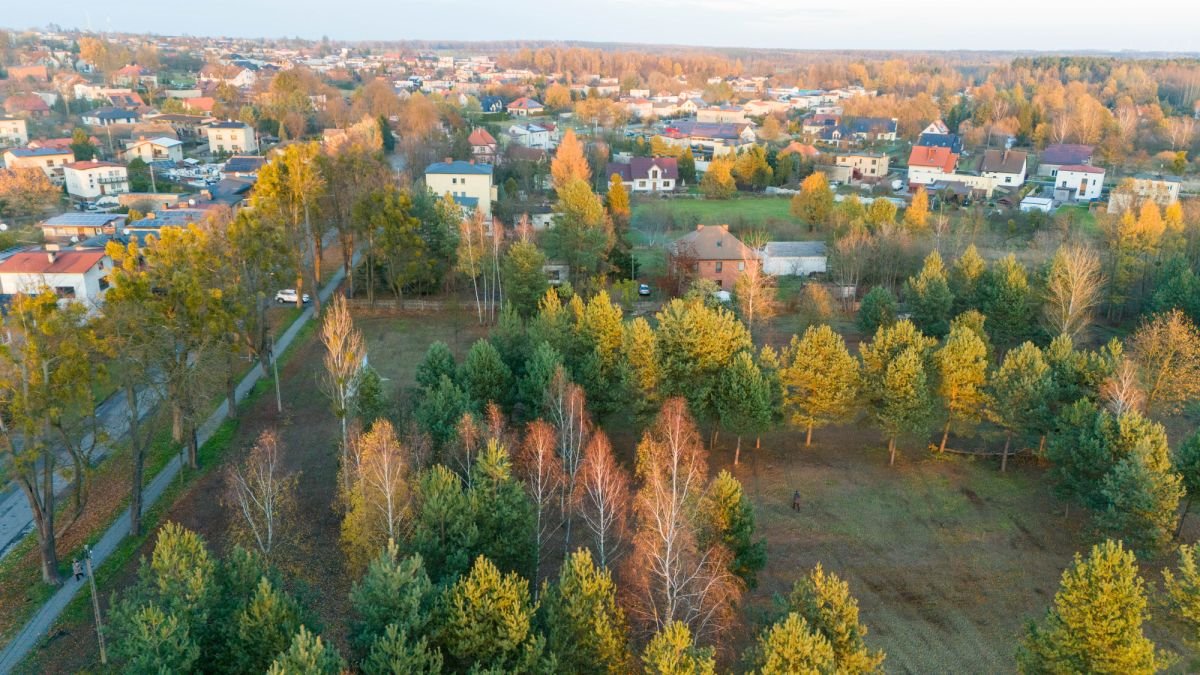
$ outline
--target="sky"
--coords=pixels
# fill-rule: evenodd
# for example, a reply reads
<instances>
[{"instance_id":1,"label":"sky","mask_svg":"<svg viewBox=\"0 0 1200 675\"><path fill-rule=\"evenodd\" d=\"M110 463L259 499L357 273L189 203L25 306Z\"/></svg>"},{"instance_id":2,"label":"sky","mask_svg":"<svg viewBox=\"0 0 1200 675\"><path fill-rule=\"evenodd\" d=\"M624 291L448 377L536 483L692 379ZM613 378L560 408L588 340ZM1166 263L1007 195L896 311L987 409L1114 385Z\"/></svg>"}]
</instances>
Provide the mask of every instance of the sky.
<instances>
[{"instance_id":1,"label":"sky","mask_svg":"<svg viewBox=\"0 0 1200 675\"><path fill-rule=\"evenodd\" d=\"M102 4L89 0L6 0L0 24L12 28L42 27L50 23L86 29L204 36L329 38L343 40L556 40L804 49L1003 50L1075 51L1079 50L1200 52L1200 0L1098 0L1082 1L1012 0L1001 2L946 0L596 0L209 0L194 6L151 0L126 0Z\"/></svg>"}]
</instances>

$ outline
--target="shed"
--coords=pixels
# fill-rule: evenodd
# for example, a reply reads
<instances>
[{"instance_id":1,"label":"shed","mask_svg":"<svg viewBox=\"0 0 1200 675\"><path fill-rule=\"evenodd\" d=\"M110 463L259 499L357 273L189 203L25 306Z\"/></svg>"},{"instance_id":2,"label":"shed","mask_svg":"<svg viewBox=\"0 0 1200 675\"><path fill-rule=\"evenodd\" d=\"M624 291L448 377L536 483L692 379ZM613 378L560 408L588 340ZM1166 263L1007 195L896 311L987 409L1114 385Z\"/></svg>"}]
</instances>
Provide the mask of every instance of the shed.
<instances>
[{"instance_id":1,"label":"shed","mask_svg":"<svg viewBox=\"0 0 1200 675\"><path fill-rule=\"evenodd\" d=\"M1026 196L1020 203L1020 210L1023 212L1040 211L1046 213L1053 211L1054 200L1048 197Z\"/></svg>"},{"instance_id":2,"label":"shed","mask_svg":"<svg viewBox=\"0 0 1200 675\"><path fill-rule=\"evenodd\" d=\"M827 258L825 241L793 241L791 242L768 242L761 251L764 273L779 276L804 276L827 272Z\"/></svg>"}]
</instances>

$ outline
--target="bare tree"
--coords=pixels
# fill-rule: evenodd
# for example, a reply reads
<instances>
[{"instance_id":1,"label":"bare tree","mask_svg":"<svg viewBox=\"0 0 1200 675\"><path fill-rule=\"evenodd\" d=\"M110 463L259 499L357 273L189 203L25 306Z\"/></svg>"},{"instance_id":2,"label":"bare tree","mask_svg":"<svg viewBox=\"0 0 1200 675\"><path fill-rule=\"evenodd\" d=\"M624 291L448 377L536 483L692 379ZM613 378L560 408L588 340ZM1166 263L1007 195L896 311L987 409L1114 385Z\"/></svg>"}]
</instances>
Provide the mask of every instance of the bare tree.
<instances>
[{"instance_id":1,"label":"bare tree","mask_svg":"<svg viewBox=\"0 0 1200 675\"><path fill-rule=\"evenodd\" d=\"M1132 336L1130 354L1138 366L1147 409L1171 412L1179 409L1186 402L1200 396L1200 331L1179 309L1156 315L1143 323Z\"/></svg>"},{"instance_id":2,"label":"bare tree","mask_svg":"<svg viewBox=\"0 0 1200 675\"><path fill-rule=\"evenodd\" d=\"M1074 339L1084 332L1091 322L1094 309L1099 305L1104 285L1104 280L1099 259L1095 252L1083 245L1067 245L1059 248L1052 261L1046 284L1046 301L1044 305L1044 321L1053 332L1066 335Z\"/></svg>"},{"instance_id":3,"label":"bare tree","mask_svg":"<svg viewBox=\"0 0 1200 675\"><path fill-rule=\"evenodd\" d=\"M560 501L565 521L564 548L569 552L575 505L571 498L575 493L576 483L592 428L591 421L586 410L586 397L582 388L570 381L561 365L553 376L547 396L550 420L557 432L558 454L562 463L564 475L564 486Z\"/></svg>"},{"instance_id":4,"label":"bare tree","mask_svg":"<svg viewBox=\"0 0 1200 675\"><path fill-rule=\"evenodd\" d=\"M629 477L619 465L613 455L611 445L603 432L598 431L594 436L582 464L579 481L576 488L581 517L591 533L598 562L603 566L610 566L622 551L626 534L629 505Z\"/></svg>"},{"instance_id":5,"label":"bare tree","mask_svg":"<svg viewBox=\"0 0 1200 675\"><path fill-rule=\"evenodd\" d=\"M536 509L536 526L535 533L537 553L533 578L535 585L540 576L541 565L546 553L546 544L563 523L561 508L558 514L553 513L555 507L559 506L565 479L562 464L556 453L556 435L553 427L541 419L530 424L525 441L517 458L516 466L528 494Z\"/></svg>"},{"instance_id":6,"label":"bare tree","mask_svg":"<svg viewBox=\"0 0 1200 675\"><path fill-rule=\"evenodd\" d=\"M1166 134L1171 144L1171 149L1175 150L1188 147L1195 136L1195 119L1187 116L1172 117L1167 121L1166 128Z\"/></svg>"},{"instance_id":7,"label":"bare tree","mask_svg":"<svg viewBox=\"0 0 1200 675\"><path fill-rule=\"evenodd\" d=\"M291 525L290 521L295 511L295 491L298 475L285 473L282 465L281 444L275 431L265 430L260 435L242 465L231 465L226 472L227 491L226 504L234 509L237 515L232 528L236 538L243 543L252 544L266 559L271 560L281 541Z\"/></svg>"},{"instance_id":8,"label":"bare tree","mask_svg":"<svg viewBox=\"0 0 1200 675\"><path fill-rule=\"evenodd\" d=\"M403 533L402 522L408 510L410 496L408 487L409 461L390 421L380 418L367 433L357 438L353 444L353 460L357 481L363 497L363 506L375 513L375 517L382 525L380 531L391 541L399 541Z\"/></svg>"},{"instance_id":9,"label":"bare tree","mask_svg":"<svg viewBox=\"0 0 1200 675\"><path fill-rule=\"evenodd\" d=\"M324 391L331 401L333 412L339 420L341 433L342 467L347 466L350 441L348 423L363 372L367 354L365 342L361 333L355 326L344 298L338 294L330 307L323 322L320 338L326 349L324 361L325 369L322 385ZM348 478L349 473L342 471Z\"/></svg>"},{"instance_id":10,"label":"bare tree","mask_svg":"<svg viewBox=\"0 0 1200 675\"><path fill-rule=\"evenodd\" d=\"M707 458L700 437L683 399L674 398L666 401L653 429L645 435L638 447L637 471L641 484L634 501L636 525L632 554L626 559L624 570L632 600L631 611L652 634L675 620L684 622L698 638L711 638L728 627L733 615L732 605L740 597L741 585L727 570L728 551L718 544L703 550L698 541L698 517L696 508L707 486Z\"/></svg>"},{"instance_id":11,"label":"bare tree","mask_svg":"<svg viewBox=\"0 0 1200 675\"><path fill-rule=\"evenodd\" d=\"M1140 384L1137 366L1127 358L1123 358L1108 378L1101 385L1100 393L1105 405L1113 414L1118 416L1130 411L1142 411L1146 398Z\"/></svg>"},{"instance_id":12,"label":"bare tree","mask_svg":"<svg viewBox=\"0 0 1200 675\"><path fill-rule=\"evenodd\" d=\"M752 232L747 235L741 263L744 269L743 273L736 279L734 287L739 309L751 328L757 324L774 316L777 312L777 293L775 277L766 273L763 269L761 256L756 252L767 244L767 236L760 232Z\"/></svg>"}]
</instances>

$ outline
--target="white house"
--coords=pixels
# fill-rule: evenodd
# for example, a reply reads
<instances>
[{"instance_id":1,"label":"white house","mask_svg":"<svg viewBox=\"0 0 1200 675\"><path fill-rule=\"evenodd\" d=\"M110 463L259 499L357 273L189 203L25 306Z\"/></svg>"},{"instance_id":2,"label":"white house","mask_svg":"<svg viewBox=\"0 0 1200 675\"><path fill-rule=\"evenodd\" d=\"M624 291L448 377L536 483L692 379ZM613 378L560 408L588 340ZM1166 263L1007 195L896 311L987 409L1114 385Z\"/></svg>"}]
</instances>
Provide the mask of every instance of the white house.
<instances>
[{"instance_id":1,"label":"white house","mask_svg":"<svg viewBox=\"0 0 1200 675\"><path fill-rule=\"evenodd\" d=\"M674 190L678 181L678 166L677 159L665 157L654 158L634 157L628 163L620 162L609 163L606 168L605 175L610 178L614 175L620 176L626 188L636 192L665 192Z\"/></svg>"},{"instance_id":2,"label":"white house","mask_svg":"<svg viewBox=\"0 0 1200 675\"><path fill-rule=\"evenodd\" d=\"M550 130L540 125L531 123L513 125L508 130L509 135L515 143L525 147L549 151L552 147Z\"/></svg>"},{"instance_id":3,"label":"white house","mask_svg":"<svg viewBox=\"0 0 1200 675\"><path fill-rule=\"evenodd\" d=\"M1103 184L1105 176L1105 168L1088 165L1062 165L1057 170L1055 178L1055 188L1071 191L1073 199L1077 201L1089 201L1101 198Z\"/></svg>"},{"instance_id":4,"label":"white house","mask_svg":"<svg viewBox=\"0 0 1200 675\"><path fill-rule=\"evenodd\" d=\"M73 199L90 201L103 196L130 192L127 168L123 165L105 161L83 161L70 163L63 167L67 192Z\"/></svg>"},{"instance_id":5,"label":"white house","mask_svg":"<svg viewBox=\"0 0 1200 675\"><path fill-rule=\"evenodd\" d=\"M13 118L0 116L0 146L7 147L22 146L28 143L28 136L26 119L20 118Z\"/></svg>"},{"instance_id":6,"label":"white house","mask_svg":"<svg viewBox=\"0 0 1200 675\"><path fill-rule=\"evenodd\" d=\"M435 162L427 167L425 173L426 186L433 194L439 197L449 194L466 211L480 211L488 223L491 219L491 204L497 197L497 191L493 183L493 169L492 165L446 159L442 162Z\"/></svg>"},{"instance_id":7,"label":"white house","mask_svg":"<svg viewBox=\"0 0 1200 675\"><path fill-rule=\"evenodd\" d=\"M84 124L90 126L98 126L131 125L137 123L140 118L139 113L114 107L104 107L95 109L82 114L81 119Z\"/></svg>"},{"instance_id":8,"label":"white house","mask_svg":"<svg viewBox=\"0 0 1200 675\"><path fill-rule=\"evenodd\" d=\"M20 293L31 294L40 292L45 287L55 291L63 301L78 301L94 306L100 304L109 285L107 277L113 266L112 260L106 255L103 249L58 250L52 245L48 245L48 250L35 250L19 252L0 262L0 293L13 295Z\"/></svg>"},{"instance_id":9,"label":"white house","mask_svg":"<svg viewBox=\"0 0 1200 675\"><path fill-rule=\"evenodd\" d=\"M826 244L822 241L792 241L788 242L769 242L759 251L764 273L777 276L805 276L826 272L827 268Z\"/></svg>"},{"instance_id":10,"label":"white house","mask_svg":"<svg viewBox=\"0 0 1200 675\"><path fill-rule=\"evenodd\" d=\"M982 175L994 179L996 186L1015 188L1021 186L1025 181L1028 163L1027 158L1027 153L1014 150L1002 150L990 149L985 152L980 168Z\"/></svg>"},{"instance_id":11,"label":"white house","mask_svg":"<svg viewBox=\"0 0 1200 675\"><path fill-rule=\"evenodd\" d=\"M908 162L908 181L910 186L929 185L954 173L957 166L958 156L947 147L921 146L913 146Z\"/></svg>"},{"instance_id":12,"label":"white house","mask_svg":"<svg viewBox=\"0 0 1200 675\"><path fill-rule=\"evenodd\" d=\"M159 137L150 139L140 139L131 143L124 152L124 157L127 162L139 158L148 163L154 161L164 161L181 162L183 158L183 145L181 141L166 137Z\"/></svg>"},{"instance_id":13,"label":"white house","mask_svg":"<svg viewBox=\"0 0 1200 675\"><path fill-rule=\"evenodd\" d=\"M225 121L209 125L206 130L210 153L215 155L224 154L251 154L258 151L257 139L253 128L243 122Z\"/></svg>"},{"instance_id":14,"label":"white house","mask_svg":"<svg viewBox=\"0 0 1200 675\"><path fill-rule=\"evenodd\" d=\"M31 168L41 168L55 185L62 185L63 179L64 166L75 161L74 153L69 149L43 148L22 148L9 149L3 153L4 166L8 169Z\"/></svg>"}]
</instances>

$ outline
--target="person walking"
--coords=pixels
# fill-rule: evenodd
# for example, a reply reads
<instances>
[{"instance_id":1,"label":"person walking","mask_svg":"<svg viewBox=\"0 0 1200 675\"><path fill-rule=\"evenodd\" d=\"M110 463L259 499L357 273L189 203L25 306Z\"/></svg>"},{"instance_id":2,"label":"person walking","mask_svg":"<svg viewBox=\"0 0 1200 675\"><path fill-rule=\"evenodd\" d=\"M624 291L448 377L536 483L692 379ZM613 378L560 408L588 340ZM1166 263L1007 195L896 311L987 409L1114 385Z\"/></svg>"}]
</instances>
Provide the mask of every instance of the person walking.
<instances>
[{"instance_id":1,"label":"person walking","mask_svg":"<svg viewBox=\"0 0 1200 675\"><path fill-rule=\"evenodd\" d=\"M75 580L80 580L83 576L83 566L79 559L75 559L72 564L73 571Z\"/></svg>"},{"instance_id":2,"label":"person walking","mask_svg":"<svg viewBox=\"0 0 1200 675\"><path fill-rule=\"evenodd\" d=\"M799 511L801 504L801 500L800 491L796 490L793 495L792 504L792 510Z\"/></svg>"}]
</instances>

